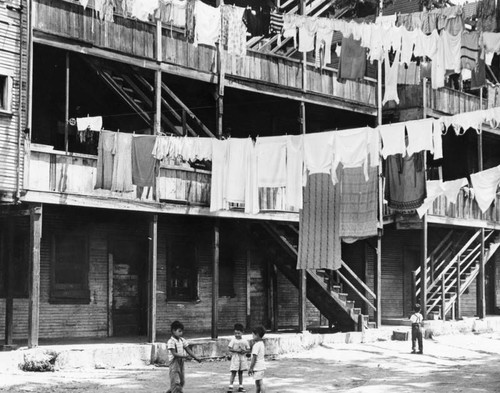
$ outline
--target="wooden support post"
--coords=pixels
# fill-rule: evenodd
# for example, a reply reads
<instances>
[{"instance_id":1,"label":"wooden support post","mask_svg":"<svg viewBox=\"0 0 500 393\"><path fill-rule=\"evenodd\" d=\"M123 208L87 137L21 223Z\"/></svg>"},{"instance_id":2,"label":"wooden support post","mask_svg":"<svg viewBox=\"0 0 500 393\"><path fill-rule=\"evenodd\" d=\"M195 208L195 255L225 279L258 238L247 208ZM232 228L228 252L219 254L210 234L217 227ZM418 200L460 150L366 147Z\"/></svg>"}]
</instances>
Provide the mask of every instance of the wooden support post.
<instances>
[{"instance_id":1,"label":"wooden support post","mask_svg":"<svg viewBox=\"0 0 500 393\"><path fill-rule=\"evenodd\" d=\"M40 249L42 233L42 204L38 205L33 205L31 209L30 220L30 251L29 298L28 332L28 348L38 347L39 331L39 319L40 297Z\"/></svg>"},{"instance_id":2,"label":"wooden support post","mask_svg":"<svg viewBox=\"0 0 500 393\"><path fill-rule=\"evenodd\" d=\"M306 285L306 276L307 274L306 269L298 269L299 279L299 331L305 331L307 326L306 311L307 290Z\"/></svg>"},{"instance_id":3,"label":"wooden support post","mask_svg":"<svg viewBox=\"0 0 500 393\"><path fill-rule=\"evenodd\" d=\"M265 279L267 291L267 318L266 324L272 328L274 324L274 295L275 297L274 289L272 283L272 272L273 264L269 259L266 264L266 275Z\"/></svg>"},{"instance_id":4,"label":"wooden support post","mask_svg":"<svg viewBox=\"0 0 500 393\"><path fill-rule=\"evenodd\" d=\"M420 290L421 297L420 295L421 312L425 320L426 319L427 311L427 273L426 264L428 249L428 230L427 215L423 215L423 219L422 240L421 238L422 248L420 266L421 272L420 285L421 291Z\"/></svg>"},{"instance_id":5,"label":"wooden support post","mask_svg":"<svg viewBox=\"0 0 500 393\"><path fill-rule=\"evenodd\" d=\"M161 20L156 20L156 58L158 67L155 71L155 105L154 128L154 134L158 135L161 131L161 120L162 88L162 74L161 70L162 56L162 24Z\"/></svg>"},{"instance_id":6,"label":"wooden support post","mask_svg":"<svg viewBox=\"0 0 500 393\"><path fill-rule=\"evenodd\" d=\"M460 295L461 289L461 261L460 254L457 258L457 285L456 292L457 296L456 301L456 315L457 319L461 319L461 293Z\"/></svg>"},{"instance_id":7,"label":"wooden support post","mask_svg":"<svg viewBox=\"0 0 500 393\"><path fill-rule=\"evenodd\" d=\"M186 112L183 108L182 113L182 121L183 135L187 136L188 134L187 123Z\"/></svg>"},{"instance_id":8,"label":"wooden support post","mask_svg":"<svg viewBox=\"0 0 500 393\"><path fill-rule=\"evenodd\" d=\"M157 254L158 232L158 215L153 213L149 225L149 253L148 276L148 342L152 343L156 342L156 325L157 303L156 299L157 283Z\"/></svg>"},{"instance_id":9,"label":"wooden support post","mask_svg":"<svg viewBox=\"0 0 500 393\"><path fill-rule=\"evenodd\" d=\"M113 332L113 289L114 269L113 254L109 249L108 254L108 307L108 337L112 337L114 333Z\"/></svg>"},{"instance_id":10,"label":"wooden support post","mask_svg":"<svg viewBox=\"0 0 500 393\"><path fill-rule=\"evenodd\" d=\"M247 329L251 329L251 269L252 255L252 251L249 249L247 249L246 272L246 327Z\"/></svg>"},{"instance_id":11,"label":"wooden support post","mask_svg":"<svg viewBox=\"0 0 500 393\"><path fill-rule=\"evenodd\" d=\"M276 265L272 264L272 279L273 295L274 293L273 300L273 321L272 330L276 332L279 328L279 302L278 279L278 274L277 270Z\"/></svg>"},{"instance_id":12,"label":"wooden support post","mask_svg":"<svg viewBox=\"0 0 500 393\"><path fill-rule=\"evenodd\" d=\"M381 291L382 284L381 280L382 272L381 265L382 267L382 257L381 253L382 241L382 234L381 229L379 229L377 238L376 261L376 265L374 271L374 282L376 299L375 300L376 305L375 317L375 321L378 329L381 327L382 315L381 305L382 301L382 289Z\"/></svg>"},{"instance_id":13,"label":"wooden support post","mask_svg":"<svg viewBox=\"0 0 500 393\"><path fill-rule=\"evenodd\" d=\"M211 331L211 335L212 339L216 339L218 336L218 310L219 288L219 263L220 249L219 251L220 243L220 222L217 218L214 223L213 244L213 266L212 289L212 314Z\"/></svg>"},{"instance_id":14,"label":"wooden support post","mask_svg":"<svg viewBox=\"0 0 500 393\"><path fill-rule=\"evenodd\" d=\"M479 265L478 285L477 298L478 302L477 313L480 318L484 318L486 315L485 287L485 257L484 259L485 253L485 229L481 227L481 239Z\"/></svg>"},{"instance_id":15,"label":"wooden support post","mask_svg":"<svg viewBox=\"0 0 500 393\"><path fill-rule=\"evenodd\" d=\"M70 92L70 53L66 51L65 64L66 69L65 88L65 116L64 131L64 135L65 153L68 154L69 144L69 114L70 96L69 98Z\"/></svg>"},{"instance_id":16,"label":"wooden support post","mask_svg":"<svg viewBox=\"0 0 500 393\"><path fill-rule=\"evenodd\" d=\"M444 279L444 274L442 274L441 277L442 277L441 286L441 317L444 322L446 319L446 296L445 289L446 291Z\"/></svg>"},{"instance_id":17,"label":"wooden support post","mask_svg":"<svg viewBox=\"0 0 500 393\"><path fill-rule=\"evenodd\" d=\"M224 103L223 96L224 98L225 80L225 61L224 50L222 42L216 45L217 47L217 58L218 78L218 82L216 96L216 128L217 138L221 139L223 135L223 113L224 111L223 107ZM223 2L220 0L216 0L216 4L220 5Z\"/></svg>"},{"instance_id":18,"label":"wooden support post","mask_svg":"<svg viewBox=\"0 0 500 393\"><path fill-rule=\"evenodd\" d=\"M306 134L306 111L305 102L301 102L300 105L299 111L301 112L299 114L300 118L300 131L302 134Z\"/></svg>"},{"instance_id":19,"label":"wooden support post","mask_svg":"<svg viewBox=\"0 0 500 393\"><path fill-rule=\"evenodd\" d=\"M15 238L14 234L15 232L12 218L7 220L7 231L2 233L2 262L6 262L5 267L5 275L4 279L6 295L5 324L5 346L12 346L13 342L13 290L12 283L14 259L14 244Z\"/></svg>"}]
</instances>

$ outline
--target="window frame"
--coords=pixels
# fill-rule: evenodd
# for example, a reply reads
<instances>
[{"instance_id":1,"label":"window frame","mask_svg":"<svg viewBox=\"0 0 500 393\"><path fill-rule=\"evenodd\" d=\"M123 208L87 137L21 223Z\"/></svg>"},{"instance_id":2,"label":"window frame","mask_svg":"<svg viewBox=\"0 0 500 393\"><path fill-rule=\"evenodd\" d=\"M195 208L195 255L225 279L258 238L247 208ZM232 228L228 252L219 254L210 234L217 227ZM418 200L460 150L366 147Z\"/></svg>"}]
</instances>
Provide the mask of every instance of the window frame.
<instances>
[{"instance_id":1,"label":"window frame","mask_svg":"<svg viewBox=\"0 0 500 393\"><path fill-rule=\"evenodd\" d=\"M5 77L5 81L2 85L0 82L0 94L3 94L2 98L4 105L0 105L0 114L12 115L12 108L13 86L13 71L0 67L0 77Z\"/></svg>"},{"instance_id":2,"label":"window frame","mask_svg":"<svg viewBox=\"0 0 500 393\"><path fill-rule=\"evenodd\" d=\"M192 239L189 235L176 234L168 236L166 244L167 248L166 257L166 302L183 303L199 302L199 262L200 257L199 252L199 245L196 239ZM179 239L184 244L188 244L194 251L194 256L193 265L191 268L191 274L190 279L192 282L190 290L191 294L188 296L181 296L177 293L175 293L171 284L171 280L175 266L173 260L172 250L175 245L179 243Z\"/></svg>"},{"instance_id":3,"label":"window frame","mask_svg":"<svg viewBox=\"0 0 500 393\"><path fill-rule=\"evenodd\" d=\"M51 244L50 285L49 304L90 304L90 298L89 273L90 266L89 255L90 242L88 233L86 231L80 232L71 231L67 233L60 231L58 231L51 234ZM57 240L61 241L61 238L83 239L85 244L83 248L84 253L83 258L83 264L82 268L83 274L80 288L72 287L71 286L76 284L56 284L57 254Z\"/></svg>"}]
</instances>

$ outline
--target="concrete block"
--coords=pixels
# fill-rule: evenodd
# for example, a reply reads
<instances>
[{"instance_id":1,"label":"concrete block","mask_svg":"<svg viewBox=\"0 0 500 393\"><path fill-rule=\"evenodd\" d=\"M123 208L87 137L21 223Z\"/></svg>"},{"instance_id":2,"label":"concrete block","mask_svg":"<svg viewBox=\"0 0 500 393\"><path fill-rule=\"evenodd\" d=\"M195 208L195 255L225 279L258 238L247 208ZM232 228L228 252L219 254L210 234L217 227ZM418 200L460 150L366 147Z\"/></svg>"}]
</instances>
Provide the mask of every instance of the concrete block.
<instances>
[{"instance_id":1,"label":"concrete block","mask_svg":"<svg viewBox=\"0 0 500 393\"><path fill-rule=\"evenodd\" d=\"M408 331L394 330L392 334L392 340L399 341L408 341L409 339L409 333Z\"/></svg>"}]
</instances>

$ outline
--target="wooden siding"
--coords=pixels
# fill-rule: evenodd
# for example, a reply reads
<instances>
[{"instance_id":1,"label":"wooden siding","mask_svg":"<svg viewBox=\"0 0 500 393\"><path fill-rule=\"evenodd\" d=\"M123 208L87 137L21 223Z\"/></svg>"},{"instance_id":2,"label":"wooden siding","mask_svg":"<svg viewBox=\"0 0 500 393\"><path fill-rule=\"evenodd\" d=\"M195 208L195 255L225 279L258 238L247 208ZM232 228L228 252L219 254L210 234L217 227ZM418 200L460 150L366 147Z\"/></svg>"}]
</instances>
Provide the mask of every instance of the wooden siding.
<instances>
[{"instance_id":1,"label":"wooden siding","mask_svg":"<svg viewBox=\"0 0 500 393\"><path fill-rule=\"evenodd\" d=\"M300 61L284 57L249 50L246 57L238 58L223 51L226 76L235 88L248 88L248 81L252 84L251 89L278 95L286 95L291 92L294 99L301 99L303 93L311 93L310 101L371 114L376 114L376 82L370 78L360 82L350 81L339 83L336 77L336 70L330 69L319 70L312 65L307 66L307 86L302 86L302 65ZM34 4L34 25L35 33L44 35L44 42L48 43L59 38L74 40L75 44L93 47L153 61L156 60L154 50L156 43L156 26L151 23L124 18L116 14L114 22L104 22L97 19L91 7L84 10L81 5L64 1L36 0ZM200 45L196 47L187 41L183 30L164 27L162 31L162 62L168 66L161 68L165 71L205 80L213 83L217 82L217 51L215 47ZM149 63L149 69L157 67L156 63Z\"/></svg>"},{"instance_id":2,"label":"wooden siding","mask_svg":"<svg viewBox=\"0 0 500 393\"><path fill-rule=\"evenodd\" d=\"M465 112L473 111L481 109L480 104L480 100L478 96L473 95L458 91L450 88L432 89L429 84L427 87L427 96L428 98L427 107L439 114L443 114L452 115ZM483 104L482 109L487 109L487 100L483 99Z\"/></svg>"},{"instance_id":3,"label":"wooden siding","mask_svg":"<svg viewBox=\"0 0 500 393\"><path fill-rule=\"evenodd\" d=\"M24 43L23 66L20 66L20 53L21 33L25 38L26 34L25 24L21 29L21 22L26 23L26 16L24 12L19 12L14 9L10 9L4 5L0 9L0 39L1 43L0 50L0 65L1 73L8 73L12 79L11 88L11 107L9 111L0 111L0 194L4 192L12 193L16 190L18 161L18 142L19 128L24 131L26 118L26 82L27 76L26 47ZM21 141L21 147L19 167L21 183L23 172L22 153L25 149ZM13 8L21 7L21 1L13 1L9 3ZM22 87L20 83L21 75L23 80ZM21 118L19 118L19 111L21 107ZM23 6L25 10L25 1ZM22 94L19 93L22 88Z\"/></svg>"}]
</instances>

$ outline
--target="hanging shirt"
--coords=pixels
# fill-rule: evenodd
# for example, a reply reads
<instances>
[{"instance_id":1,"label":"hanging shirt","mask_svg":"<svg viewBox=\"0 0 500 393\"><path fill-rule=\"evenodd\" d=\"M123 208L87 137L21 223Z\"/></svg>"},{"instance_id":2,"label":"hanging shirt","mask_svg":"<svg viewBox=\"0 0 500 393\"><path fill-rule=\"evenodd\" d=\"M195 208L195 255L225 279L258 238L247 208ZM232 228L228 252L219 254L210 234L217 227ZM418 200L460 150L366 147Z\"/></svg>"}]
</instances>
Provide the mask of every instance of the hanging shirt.
<instances>
[{"instance_id":1,"label":"hanging shirt","mask_svg":"<svg viewBox=\"0 0 500 393\"><path fill-rule=\"evenodd\" d=\"M444 29L441 33L441 38L443 41L443 45L445 64L444 66L445 70L451 70L457 73L461 71L461 45L462 35L461 33L454 36L449 33Z\"/></svg>"},{"instance_id":2,"label":"hanging shirt","mask_svg":"<svg viewBox=\"0 0 500 393\"><path fill-rule=\"evenodd\" d=\"M365 180L368 180L368 144L370 135L368 131L372 130L368 127L362 127L364 128L353 129L335 132L333 144L334 148L333 153L334 160L332 170L332 176L335 182L338 180L335 176L336 171L339 164L342 164L344 168L362 167L365 175Z\"/></svg>"},{"instance_id":3,"label":"hanging shirt","mask_svg":"<svg viewBox=\"0 0 500 393\"><path fill-rule=\"evenodd\" d=\"M334 132L321 132L319 133L306 134L303 138L304 144L304 161L305 167L309 172L309 174L322 173L331 174L333 159L333 148Z\"/></svg>"},{"instance_id":4,"label":"hanging shirt","mask_svg":"<svg viewBox=\"0 0 500 393\"><path fill-rule=\"evenodd\" d=\"M258 165L258 187L282 187L286 186L286 152L287 136L279 136L277 137L260 137L256 139L255 147Z\"/></svg>"},{"instance_id":5,"label":"hanging shirt","mask_svg":"<svg viewBox=\"0 0 500 393\"><path fill-rule=\"evenodd\" d=\"M155 183L155 170L157 161L153 155L153 148L156 142L156 136L152 135L139 135L133 136L132 143L132 184L143 187L153 187Z\"/></svg>"},{"instance_id":6,"label":"hanging shirt","mask_svg":"<svg viewBox=\"0 0 500 393\"><path fill-rule=\"evenodd\" d=\"M418 30L409 31L403 28L402 33L402 40L400 56L400 62L408 64L412 61L411 60L413 53L413 49L416 43L419 32Z\"/></svg>"},{"instance_id":7,"label":"hanging shirt","mask_svg":"<svg viewBox=\"0 0 500 393\"><path fill-rule=\"evenodd\" d=\"M462 33L461 44L461 53L460 51L461 59L461 66L466 69L473 70L476 66L478 61L479 47L479 32L468 32L466 31Z\"/></svg>"},{"instance_id":8,"label":"hanging shirt","mask_svg":"<svg viewBox=\"0 0 500 393\"><path fill-rule=\"evenodd\" d=\"M432 152L434 150L433 145L433 127L434 119L430 118L429 119L410 121L406 121L406 128L408 136L408 141L407 154L410 155L424 150Z\"/></svg>"},{"instance_id":9,"label":"hanging shirt","mask_svg":"<svg viewBox=\"0 0 500 393\"><path fill-rule=\"evenodd\" d=\"M399 105L399 99L397 90L397 86L399 69L399 64L397 58L400 52L396 52L392 66L390 63L388 52L385 52L384 56L385 86L384 97L382 102L382 106L389 101L394 100Z\"/></svg>"},{"instance_id":10,"label":"hanging shirt","mask_svg":"<svg viewBox=\"0 0 500 393\"><path fill-rule=\"evenodd\" d=\"M210 46L215 46L215 43L218 42L221 28L221 8L219 7L215 8L205 4L200 0L195 3L194 13L195 19L195 24L194 45L203 44Z\"/></svg>"},{"instance_id":11,"label":"hanging shirt","mask_svg":"<svg viewBox=\"0 0 500 393\"><path fill-rule=\"evenodd\" d=\"M271 11L270 16L270 29L271 33L275 34L279 34L283 31L284 21L283 14L275 11Z\"/></svg>"},{"instance_id":12,"label":"hanging shirt","mask_svg":"<svg viewBox=\"0 0 500 393\"><path fill-rule=\"evenodd\" d=\"M378 127L382 141L382 156L385 158L390 155L401 154L405 154L406 150L405 137L405 123L393 123L395 124L383 125Z\"/></svg>"},{"instance_id":13,"label":"hanging shirt","mask_svg":"<svg viewBox=\"0 0 500 393\"><path fill-rule=\"evenodd\" d=\"M246 39L247 29L245 24L243 21L243 15L245 11L245 8L226 5L222 5L222 42L226 44L228 53L240 56L246 56Z\"/></svg>"},{"instance_id":14,"label":"hanging shirt","mask_svg":"<svg viewBox=\"0 0 500 393\"><path fill-rule=\"evenodd\" d=\"M113 151L115 146L115 142L116 132L106 131L102 130L99 135L97 165L96 172L96 182L95 189L106 189L110 191L112 184L114 161Z\"/></svg>"},{"instance_id":15,"label":"hanging shirt","mask_svg":"<svg viewBox=\"0 0 500 393\"><path fill-rule=\"evenodd\" d=\"M371 62L376 61L382 61L384 52L383 48L382 29L380 26L372 26L372 34L370 42L369 51L369 58Z\"/></svg>"},{"instance_id":16,"label":"hanging shirt","mask_svg":"<svg viewBox=\"0 0 500 393\"><path fill-rule=\"evenodd\" d=\"M345 79L352 80L359 80L364 78L366 67L366 49L360 46L360 40L356 41L351 38L342 37L342 46L339 66L338 75L338 79L341 81Z\"/></svg>"},{"instance_id":17,"label":"hanging shirt","mask_svg":"<svg viewBox=\"0 0 500 393\"><path fill-rule=\"evenodd\" d=\"M319 27L316 34L315 57L315 63L316 67L322 67L327 64L331 63L331 46L332 42L333 34L331 27L327 26L325 27Z\"/></svg>"},{"instance_id":18,"label":"hanging shirt","mask_svg":"<svg viewBox=\"0 0 500 393\"><path fill-rule=\"evenodd\" d=\"M314 50L314 40L317 27L315 20L311 20L308 18L304 18L302 22L299 26L298 32L299 40L299 45L298 50L301 52L308 52Z\"/></svg>"},{"instance_id":19,"label":"hanging shirt","mask_svg":"<svg viewBox=\"0 0 500 393\"><path fill-rule=\"evenodd\" d=\"M496 193L500 182L500 165L492 168L476 173L470 175L473 188L477 204L483 213L487 211L496 197Z\"/></svg>"},{"instance_id":20,"label":"hanging shirt","mask_svg":"<svg viewBox=\"0 0 500 393\"><path fill-rule=\"evenodd\" d=\"M287 207L296 211L302 208L303 203L304 163L303 135L293 136L286 136L286 189Z\"/></svg>"}]
</instances>

